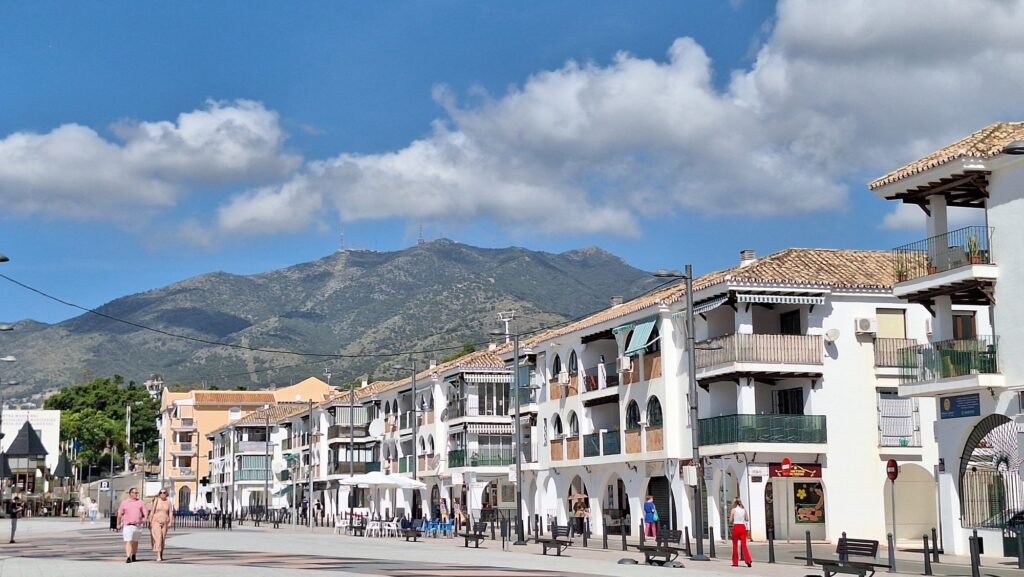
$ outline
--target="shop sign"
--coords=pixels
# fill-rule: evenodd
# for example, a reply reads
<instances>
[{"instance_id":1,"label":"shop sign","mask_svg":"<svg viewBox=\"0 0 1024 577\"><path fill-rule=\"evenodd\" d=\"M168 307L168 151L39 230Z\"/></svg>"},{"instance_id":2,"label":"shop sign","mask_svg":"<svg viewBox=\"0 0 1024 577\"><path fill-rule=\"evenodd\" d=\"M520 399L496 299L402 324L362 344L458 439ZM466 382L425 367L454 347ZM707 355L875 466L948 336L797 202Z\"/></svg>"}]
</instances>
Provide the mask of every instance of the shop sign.
<instances>
[{"instance_id":1,"label":"shop sign","mask_svg":"<svg viewBox=\"0 0 1024 577\"><path fill-rule=\"evenodd\" d=\"M976 393L972 394L958 395L940 398L940 418L942 419L980 416L981 412L980 401L980 395Z\"/></svg>"},{"instance_id":2,"label":"shop sign","mask_svg":"<svg viewBox=\"0 0 1024 577\"><path fill-rule=\"evenodd\" d=\"M767 465L759 464L752 464L747 466L748 475L752 477L756 476L763 477L769 476L769 469Z\"/></svg>"},{"instance_id":3,"label":"shop sign","mask_svg":"<svg viewBox=\"0 0 1024 577\"><path fill-rule=\"evenodd\" d=\"M769 469L770 477L774 478L781 477L804 478L821 478L822 472L822 466L818 464L798 464L794 463L790 464L788 468L784 468L783 463L769 465Z\"/></svg>"}]
</instances>

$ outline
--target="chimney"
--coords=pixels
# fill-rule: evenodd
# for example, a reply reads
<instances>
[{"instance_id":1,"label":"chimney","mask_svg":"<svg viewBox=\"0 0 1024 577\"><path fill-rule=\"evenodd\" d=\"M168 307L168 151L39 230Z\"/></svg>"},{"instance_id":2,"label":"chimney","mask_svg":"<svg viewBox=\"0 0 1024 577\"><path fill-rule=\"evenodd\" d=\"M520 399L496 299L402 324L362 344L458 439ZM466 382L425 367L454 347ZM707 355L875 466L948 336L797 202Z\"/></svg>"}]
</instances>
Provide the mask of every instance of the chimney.
<instances>
[{"instance_id":1,"label":"chimney","mask_svg":"<svg viewBox=\"0 0 1024 577\"><path fill-rule=\"evenodd\" d=\"M361 388L365 388L367 385L368 387L368 381L367 379L363 379L361 383L360 389Z\"/></svg>"},{"instance_id":2,"label":"chimney","mask_svg":"<svg viewBox=\"0 0 1024 577\"><path fill-rule=\"evenodd\" d=\"M623 304L623 296L612 296L610 299L610 303L611 307L615 307L619 306Z\"/></svg>"},{"instance_id":3,"label":"chimney","mask_svg":"<svg viewBox=\"0 0 1024 577\"><path fill-rule=\"evenodd\" d=\"M497 348L497 343L492 341L492 342L489 343L488 348L489 351L495 351Z\"/></svg>"},{"instance_id":4,"label":"chimney","mask_svg":"<svg viewBox=\"0 0 1024 577\"><path fill-rule=\"evenodd\" d=\"M756 260L756 254L754 250L750 249L745 249L740 251L740 266L746 266L752 263Z\"/></svg>"},{"instance_id":5,"label":"chimney","mask_svg":"<svg viewBox=\"0 0 1024 577\"><path fill-rule=\"evenodd\" d=\"M437 366L437 362L435 359L431 359L429 362L429 370L432 370L436 368Z\"/></svg>"}]
</instances>

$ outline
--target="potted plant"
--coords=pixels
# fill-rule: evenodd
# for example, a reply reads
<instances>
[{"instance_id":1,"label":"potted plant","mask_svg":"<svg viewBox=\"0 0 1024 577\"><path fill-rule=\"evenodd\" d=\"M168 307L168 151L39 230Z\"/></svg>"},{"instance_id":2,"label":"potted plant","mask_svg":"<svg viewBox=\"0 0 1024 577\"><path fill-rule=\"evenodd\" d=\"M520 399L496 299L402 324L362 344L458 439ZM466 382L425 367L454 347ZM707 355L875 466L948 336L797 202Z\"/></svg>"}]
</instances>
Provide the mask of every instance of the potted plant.
<instances>
[{"instance_id":1,"label":"potted plant","mask_svg":"<svg viewBox=\"0 0 1024 577\"><path fill-rule=\"evenodd\" d=\"M908 268L906 263L901 259L896 262L896 270L897 282L905 282L908 278Z\"/></svg>"},{"instance_id":2,"label":"potted plant","mask_svg":"<svg viewBox=\"0 0 1024 577\"><path fill-rule=\"evenodd\" d=\"M973 234L967 238L967 253L969 257L970 264L982 264L982 259L977 235Z\"/></svg>"},{"instance_id":3,"label":"potted plant","mask_svg":"<svg viewBox=\"0 0 1024 577\"><path fill-rule=\"evenodd\" d=\"M937 272L937 267L933 262L930 256L927 259L927 271L929 275L936 274Z\"/></svg>"}]
</instances>

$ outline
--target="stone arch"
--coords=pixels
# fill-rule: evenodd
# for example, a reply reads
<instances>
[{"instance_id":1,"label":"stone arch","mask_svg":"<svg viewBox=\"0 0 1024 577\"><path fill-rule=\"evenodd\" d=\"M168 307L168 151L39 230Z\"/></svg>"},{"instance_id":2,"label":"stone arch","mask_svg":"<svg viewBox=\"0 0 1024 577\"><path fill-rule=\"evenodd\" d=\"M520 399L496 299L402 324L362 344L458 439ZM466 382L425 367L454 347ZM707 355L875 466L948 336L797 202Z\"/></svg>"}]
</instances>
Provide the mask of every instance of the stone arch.
<instances>
[{"instance_id":1,"label":"stone arch","mask_svg":"<svg viewBox=\"0 0 1024 577\"><path fill-rule=\"evenodd\" d=\"M1018 439L1022 428L1004 415L996 413L987 416L978 422L967 436L959 465L959 499L961 523L963 527L988 527L1005 525L1008 511L1019 511L1024 505L1024 487L1021 482L1020 471L1024 461L1020 455Z\"/></svg>"}]
</instances>

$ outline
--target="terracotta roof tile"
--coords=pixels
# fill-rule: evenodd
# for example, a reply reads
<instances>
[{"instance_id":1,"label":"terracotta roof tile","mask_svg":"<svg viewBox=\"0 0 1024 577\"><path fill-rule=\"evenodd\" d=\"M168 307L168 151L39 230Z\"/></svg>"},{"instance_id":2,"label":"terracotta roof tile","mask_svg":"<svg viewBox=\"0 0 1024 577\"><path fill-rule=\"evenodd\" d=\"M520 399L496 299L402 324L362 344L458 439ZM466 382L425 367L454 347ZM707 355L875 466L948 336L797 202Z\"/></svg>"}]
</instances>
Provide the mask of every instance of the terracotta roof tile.
<instances>
[{"instance_id":1,"label":"terracotta roof tile","mask_svg":"<svg viewBox=\"0 0 1024 577\"><path fill-rule=\"evenodd\" d=\"M275 423L308 410L309 406L307 402L282 402L265 409L261 409L254 411L248 413L237 420L220 427L206 434L210 437L233 426L256 425L266 423L268 414L271 423Z\"/></svg>"},{"instance_id":2,"label":"terracotta roof tile","mask_svg":"<svg viewBox=\"0 0 1024 577\"><path fill-rule=\"evenodd\" d=\"M511 348L511 345L503 345L494 350L484 350L474 352L446 363L442 363L431 369L426 369L417 373L417 380L425 380L434 374L443 374L455 369L490 370L505 370L505 364L500 355L503 349ZM365 387L359 389L357 393L357 399L363 399L375 394L403 387L411 384L411 376L395 381L377 381Z\"/></svg>"},{"instance_id":3,"label":"terracotta roof tile","mask_svg":"<svg viewBox=\"0 0 1024 577\"><path fill-rule=\"evenodd\" d=\"M273 391L204 391L198 390L193 392L196 405L207 404L217 405L232 404L274 404L276 401Z\"/></svg>"},{"instance_id":4,"label":"terracotta roof tile","mask_svg":"<svg viewBox=\"0 0 1024 577\"><path fill-rule=\"evenodd\" d=\"M990 159L1002 153L1002 149L1011 142L1024 139L1024 122L1000 122L985 127L960 140L927 155L911 163L870 182L867 188L875 189L892 183L958 159L963 158Z\"/></svg>"}]
</instances>

